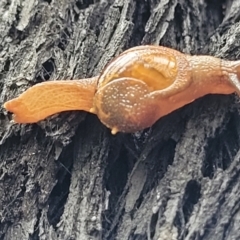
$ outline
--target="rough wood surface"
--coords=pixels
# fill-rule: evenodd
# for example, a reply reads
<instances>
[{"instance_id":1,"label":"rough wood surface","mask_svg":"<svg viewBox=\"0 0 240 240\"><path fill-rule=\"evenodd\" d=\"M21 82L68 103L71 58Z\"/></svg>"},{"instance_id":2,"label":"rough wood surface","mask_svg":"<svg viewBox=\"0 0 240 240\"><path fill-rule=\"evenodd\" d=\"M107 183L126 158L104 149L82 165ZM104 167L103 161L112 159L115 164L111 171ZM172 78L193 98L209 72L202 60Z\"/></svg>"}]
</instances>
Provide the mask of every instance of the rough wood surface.
<instances>
[{"instance_id":1,"label":"rough wood surface","mask_svg":"<svg viewBox=\"0 0 240 240\"><path fill-rule=\"evenodd\" d=\"M136 134L119 134L112 136L96 117L82 112L73 112L63 113L36 124L28 125L14 125L10 123L11 116L1 109L0 120L0 240L27 240L62 239L91 240L95 239L114 240L201 240L231 240L240 239L240 137L240 102L238 96L215 96L205 97L159 120L152 128ZM201 0L197 1L175 0L49 0L0 0L0 103L10 99L34 84L51 79L71 79L82 78L98 74L108 61L127 48L143 44L152 44L168 46L191 54L209 54L228 59L240 59L240 4L238 0Z\"/></svg>"}]
</instances>

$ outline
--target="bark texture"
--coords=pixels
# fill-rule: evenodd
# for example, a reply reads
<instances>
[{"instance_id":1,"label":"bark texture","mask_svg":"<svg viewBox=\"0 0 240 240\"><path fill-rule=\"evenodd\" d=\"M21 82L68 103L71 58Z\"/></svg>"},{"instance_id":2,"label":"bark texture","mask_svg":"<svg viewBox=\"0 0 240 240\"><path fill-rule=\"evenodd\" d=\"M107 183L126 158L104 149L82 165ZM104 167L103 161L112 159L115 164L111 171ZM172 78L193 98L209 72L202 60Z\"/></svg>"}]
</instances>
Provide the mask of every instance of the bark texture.
<instances>
[{"instance_id":1,"label":"bark texture","mask_svg":"<svg viewBox=\"0 0 240 240\"><path fill-rule=\"evenodd\" d=\"M67 240L131 240L231 240L240 239L240 129L239 98L233 95L229 96L214 95L203 98L159 120L152 128L136 134L119 134L112 136L96 117L82 112L73 112L63 113L36 124L28 125L14 125L10 123L11 116L1 109L0 120L0 239L7 240L42 240L46 239ZM202 0L196 1L182 0L14 0L0 0L0 103L16 96L34 84L52 79L76 79L97 75L112 58L130 47L143 44L153 44L167 46L192 54L208 54L228 59L240 59L240 4L238 0Z\"/></svg>"}]
</instances>

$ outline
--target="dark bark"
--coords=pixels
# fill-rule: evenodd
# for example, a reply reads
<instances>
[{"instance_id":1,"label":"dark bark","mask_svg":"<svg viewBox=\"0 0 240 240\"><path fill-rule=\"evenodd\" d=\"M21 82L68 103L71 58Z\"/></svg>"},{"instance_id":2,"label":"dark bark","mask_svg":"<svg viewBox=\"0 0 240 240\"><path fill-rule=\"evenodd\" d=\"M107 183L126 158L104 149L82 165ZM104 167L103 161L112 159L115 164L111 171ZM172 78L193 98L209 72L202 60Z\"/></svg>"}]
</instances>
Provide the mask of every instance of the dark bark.
<instances>
[{"instance_id":1,"label":"dark bark","mask_svg":"<svg viewBox=\"0 0 240 240\"><path fill-rule=\"evenodd\" d=\"M80 239L125 240L129 239L154 240L196 239L213 240L240 239L240 152L239 98L233 95L229 96L214 95L204 97L161 119L152 128L136 134L119 134L112 136L107 128L101 124L97 117L81 112L73 112L63 113L36 124L28 125L12 125L8 120L12 117L2 109L0 121L1 144L0 151L0 239ZM74 1L0 0L0 69L1 103L19 94L34 84L51 79L70 79L83 78L98 74L108 61L127 48L143 44L154 44L168 46L190 54L208 54L229 59L239 59L240 47L239 0L224 1L214 0L188 1L184 0L112 0L106 1L88 0Z\"/></svg>"}]
</instances>

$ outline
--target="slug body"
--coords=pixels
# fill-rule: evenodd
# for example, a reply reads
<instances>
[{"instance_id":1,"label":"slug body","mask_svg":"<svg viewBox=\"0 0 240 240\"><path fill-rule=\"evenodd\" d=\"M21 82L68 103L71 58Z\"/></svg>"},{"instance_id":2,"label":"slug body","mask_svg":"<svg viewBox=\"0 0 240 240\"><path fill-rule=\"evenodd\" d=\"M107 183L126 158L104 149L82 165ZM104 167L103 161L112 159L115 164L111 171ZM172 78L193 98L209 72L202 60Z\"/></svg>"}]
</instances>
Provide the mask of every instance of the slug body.
<instances>
[{"instance_id":1,"label":"slug body","mask_svg":"<svg viewBox=\"0 0 240 240\"><path fill-rule=\"evenodd\" d=\"M83 110L97 114L102 123L111 129L113 134L120 132L135 132L151 126L161 117L207 94L230 94L236 92L240 95L240 61L227 61L217 58L209 56L190 56L169 48L158 46L140 46L129 49L111 61L105 68L99 76L87 79L68 81L53 81L37 84L29 89L18 97L5 103L4 106L7 110L14 113L14 121L20 123L30 123L37 122L53 114L64 111L71 110Z\"/></svg>"}]
</instances>

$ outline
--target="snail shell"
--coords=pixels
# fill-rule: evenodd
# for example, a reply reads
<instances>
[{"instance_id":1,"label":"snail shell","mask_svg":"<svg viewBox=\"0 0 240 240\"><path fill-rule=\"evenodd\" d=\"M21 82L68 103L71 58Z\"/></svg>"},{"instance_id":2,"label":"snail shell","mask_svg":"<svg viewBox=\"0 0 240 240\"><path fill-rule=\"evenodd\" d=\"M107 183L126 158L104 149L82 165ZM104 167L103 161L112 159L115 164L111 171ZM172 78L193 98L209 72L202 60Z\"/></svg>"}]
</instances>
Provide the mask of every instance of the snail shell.
<instances>
[{"instance_id":1,"label":"snail shell","mask_svg":"<svg viewBox=\"0 0 240 240\"><path fill-rule=\"evenodd\" d=\"M174 50L162 47L148 46L136 47L126 51L118 57L113 60L103 71L99 78L97 91L94 97L92 112L96 113L101 121L108 127L112 129L112 133L120 132L135 132L151 126L158 120L161 115L161 103L158 98L166 99L168 96L178 92L189 84L190 75L188 62L183 54Z\"/></svg>"}]
</instances>

